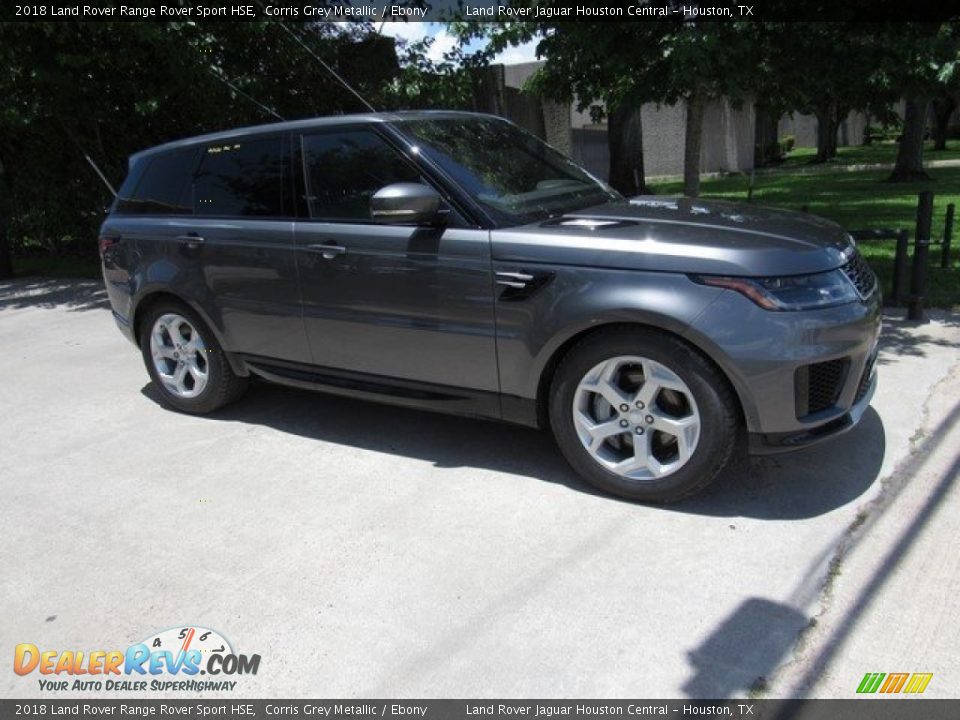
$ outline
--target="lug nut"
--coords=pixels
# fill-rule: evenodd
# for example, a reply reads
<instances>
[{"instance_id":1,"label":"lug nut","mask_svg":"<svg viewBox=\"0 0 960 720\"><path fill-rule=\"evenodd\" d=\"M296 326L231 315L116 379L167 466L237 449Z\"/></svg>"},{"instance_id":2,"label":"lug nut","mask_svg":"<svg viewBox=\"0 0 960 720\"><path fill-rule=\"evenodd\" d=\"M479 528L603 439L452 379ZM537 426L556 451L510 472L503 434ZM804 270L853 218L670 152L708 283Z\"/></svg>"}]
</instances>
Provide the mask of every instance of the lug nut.
<instances>
[{"instance_id":1,"label":"lug nut","mask_svg":"<svg viewBox=\"0 0 960 720\"><path fill-rule=\"evenodd\" d=\"M645 420L648 424L652 424L654 421L654 419L652 415L646 415Z\"/></svg>"},{"instance_id":2,"label":"lug nut","mask_svg":"<svg viewBox=\"0 0 960 720\"><path fill-rule=\"evenodd\" d=\"M626 412L629 410L629 406L626 404L621 404L620 407L620 411L622 412Z\"/></svg>"},{"instance_id":3,"label":"lug nut","mask_svg":"<svg viewBox=\"0 0 960 720\"><path fill-rule=\"evenodd\" d=\"M627 427L629 423L628 422L626 419L620 420L620 423L619 423L621 427Z\"/></svg>"},{"instance_id":4,"label":"lug nut","mask_svg":"<svg viewBox=\"0 0 960 720\"><path fill-rule=\"evenodd\" d=\"M642 401L637 401L636 404L636 408L641 410L644 409L645 405Z\"/></svg>"},{"instance_id":5,"label":"lug nut","mask_svg":"<svg viewBox=\"0 0 960 720\"><path fill-rule=\"evenodd\" d=\"M645 431L643 427L639 426L638 425L635 429L635 433L638 435L643 435Z\"/></svg>"}]
</instances>

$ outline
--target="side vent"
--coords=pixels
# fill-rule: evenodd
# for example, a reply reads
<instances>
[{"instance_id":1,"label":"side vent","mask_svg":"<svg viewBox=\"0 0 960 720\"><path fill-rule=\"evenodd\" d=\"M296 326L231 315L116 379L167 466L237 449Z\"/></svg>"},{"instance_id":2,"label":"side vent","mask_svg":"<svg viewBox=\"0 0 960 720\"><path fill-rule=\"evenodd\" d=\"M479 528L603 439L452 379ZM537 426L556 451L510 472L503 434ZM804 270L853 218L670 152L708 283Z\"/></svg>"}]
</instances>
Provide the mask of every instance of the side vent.
<instances>
[{"instance_id":1,"label":"side vent","mask_svg":"<svg viewBox=\"0 0 960 720\"><path fill-rule=\"evenodd\" d=\"M554 272L534 271L500 271L496 272L496 284L504 289L499 296L500 301L519 301L528 299L541 289L551 282L554 276Z\"/></svg>"}]
</instances>

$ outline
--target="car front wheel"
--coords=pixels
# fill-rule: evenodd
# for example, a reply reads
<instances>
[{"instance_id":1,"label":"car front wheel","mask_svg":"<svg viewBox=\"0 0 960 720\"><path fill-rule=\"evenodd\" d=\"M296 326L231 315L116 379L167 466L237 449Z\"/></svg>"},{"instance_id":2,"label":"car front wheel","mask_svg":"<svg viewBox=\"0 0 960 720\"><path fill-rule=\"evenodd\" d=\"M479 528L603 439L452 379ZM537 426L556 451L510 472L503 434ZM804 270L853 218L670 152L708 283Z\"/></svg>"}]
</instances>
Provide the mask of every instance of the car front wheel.
<instances>
[{"instance_id":1,"label":"car front wheel","mask_svg":"<svg viewBox=\"0 0 960 720\"><path fill-rule=\"evenodd\" d=\"M643 502L674 502L706 487L730 461L740 435L740 423L736 400L725 379L701 354L676 337L646 329L600 331L575 345L563 359L554 377L550 400L551 428L566 459L590 484L612 494Z\"/></svg>"}]
</instances>

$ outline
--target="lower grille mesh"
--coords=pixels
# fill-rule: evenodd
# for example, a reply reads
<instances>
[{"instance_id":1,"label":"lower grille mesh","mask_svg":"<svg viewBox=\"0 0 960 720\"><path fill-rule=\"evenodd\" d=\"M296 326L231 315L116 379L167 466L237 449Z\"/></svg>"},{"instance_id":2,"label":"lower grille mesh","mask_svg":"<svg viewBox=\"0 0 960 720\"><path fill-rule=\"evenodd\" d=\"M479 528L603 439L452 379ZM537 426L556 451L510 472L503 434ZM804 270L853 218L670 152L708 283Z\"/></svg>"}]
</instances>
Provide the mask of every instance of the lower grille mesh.
<instances>
[{"instance_id":1,"label":"lower grille mesh","mask_svg":"<svg viewBox=\"0 0 960 720\"><path fill-rule=\"evenodd\" d=\"M801 418L831 408L837 403L849 368L849 359L842 358L803 366L796 371L795 384L797 417Z\"/></svg>"},{"instance_id":2,"label":"lower grille mesh","mask_svg":"<svg viewBox=\"0 0 960 720\"><path fill-rule=\"evenodd\" d=\"M854 402L855 404L863 399L869 389L874 366L876 360L876 356L870 358L863 372L857 391Z\"/></svg>"}]
</instances>

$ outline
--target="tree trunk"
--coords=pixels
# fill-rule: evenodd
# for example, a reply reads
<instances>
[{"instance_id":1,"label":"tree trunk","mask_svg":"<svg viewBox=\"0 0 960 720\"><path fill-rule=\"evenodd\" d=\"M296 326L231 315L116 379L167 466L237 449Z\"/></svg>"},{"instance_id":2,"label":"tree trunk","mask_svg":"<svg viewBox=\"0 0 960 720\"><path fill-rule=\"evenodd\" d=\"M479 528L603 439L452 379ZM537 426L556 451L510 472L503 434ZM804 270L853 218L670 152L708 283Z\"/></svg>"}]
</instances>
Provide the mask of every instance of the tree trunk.
<instances>
[{"instance_id":1,"label":"tree trunk","mask_svg":"<svg viewBox=\"0 0 960 720\"><path fill-rule=\"evenodd\" d=\"M706 95L702 87L695 86L687 102L687 111L685 137L683 194L688 197L698 197L700 186L700 173L702 138L703 124L706 101Z\"/></svg>"},{"instance_id":2,"label":"tree trunk","mask_svg":"<svg viewBox=\"0 0 960 720\"><path fill-rule=\"evenodd\" d=\"M817 133L817 153L813 161L815 163L824 163L836 157L837 145L837 136L839 125L839 112L835 103L830 103L817 109L815 114L818 122Z\"/></svg>"},{"instance_id":3,"label":"tree trunk","mask_svg":"<svg viewBox=\"0 0 960 720\"><path fill-rule=\"evenodd\" d=\"M645 182L644 160L643 156L641 106L626 102L611 110L608 120L609 182L614 189L628 197L640 194L652 194Z\"/></svg>"},{"instance_id":4,"label":"tree trunk","mask_svg":"<svg viewBox=\"0 0 960 720\"><path fill-rule=\"evenodd\" d=\"M780 145L778 135L778 126L779 114L761 103L755 103L755 136L754 141L755 149L755 167L761 167L775 164L781 160L780 153Z\"/></svg>"},{"instance_id":5,"label":"tree trunk","mask_svg":"<svg viewBox=\"0 0 960 720\"><path fill-rule=\"evenodd\" d=\"M899 143L895 166L891 174L887 179L890 182L909 182L930 180L923 167L922 154L927 112L929 103L927 99L923 98L912 97L907 99L905 105L905 114L902 135Z\"/></svg>"},{"instance_id":6,"label":"tree trunk","mask_svg":"<svg viewBox=\"0 0 960 720\"><path fill-rule=\"evenodd\" d=\"M837 157L838 145L838 139L841 123L846 113L841 107L835 107L834 112L834 121L832 131L828 139L828 144L829 158L833 159Z\"/></svg>"},{"instance_id":7,"label":"tree trunk","mask_svg":"<svg viewBox=\"0 0 960 720\"><path fill-rule=\"evenodd\" d=\"M9 196L6 190L6 181L3 162L0 159L0 279L10 278L13 277L13 268L11 246L9 240L8 230L9 226L7 215L9 204L7 200Z\"/></svg>"},{"instance_id":8,"label":"tree trunk","mask_svg":"<svg viewBox=\"0 0 960 720\"><path fill-rule=\"evenodd\" d=\"M933 151L940 151L946 150L946 138L948 130L948 124L951 116L956 106L956 99L950 96L936 98L932 101L933 119L933 136L934 142Z\"/></svg>"}]
</instances>

